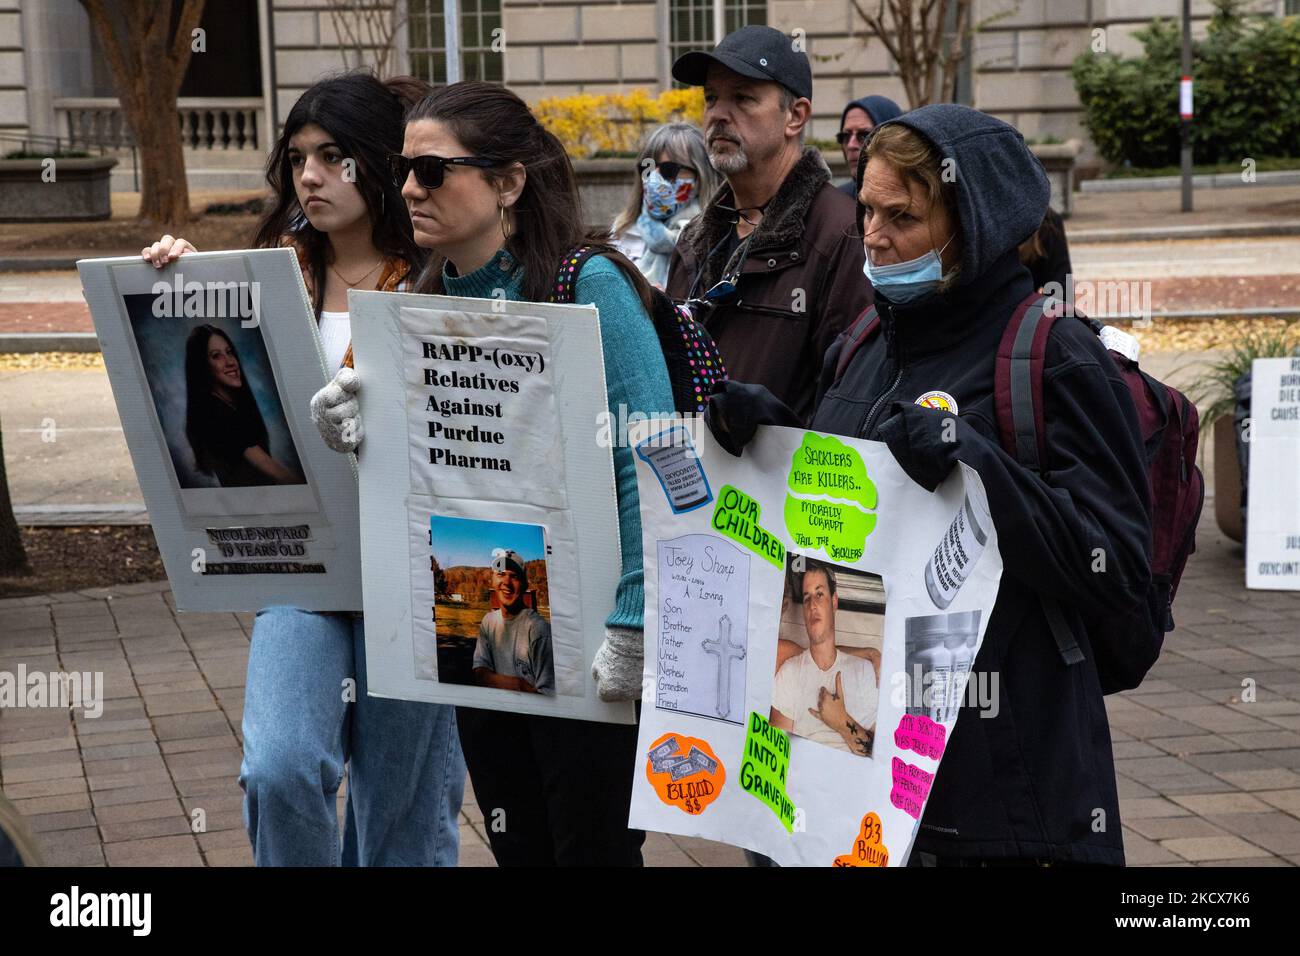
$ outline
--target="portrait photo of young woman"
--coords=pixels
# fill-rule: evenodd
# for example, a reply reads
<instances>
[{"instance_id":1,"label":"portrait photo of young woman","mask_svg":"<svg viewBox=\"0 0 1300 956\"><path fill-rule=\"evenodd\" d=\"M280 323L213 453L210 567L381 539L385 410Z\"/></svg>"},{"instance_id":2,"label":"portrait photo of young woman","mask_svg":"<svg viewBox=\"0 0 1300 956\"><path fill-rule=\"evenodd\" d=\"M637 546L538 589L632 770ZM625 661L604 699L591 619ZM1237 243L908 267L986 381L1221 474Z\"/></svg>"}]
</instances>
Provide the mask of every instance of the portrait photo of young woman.
<instances>
[{"instance_id":1,"label":"portrait photo of young woman","mask_svg":"<svg viewBox=\"0 0 1300 956\"><path fill-rule=\"evenodd\" d=\"M272 457L267 429L253 392L246 379L235 345L225 331L205 323L194 328L188 336L185 352L186 393L187 399L185 430L198 471L214 476L222 488L304 483L303 474Z\"/></svg>"}]
</instances>

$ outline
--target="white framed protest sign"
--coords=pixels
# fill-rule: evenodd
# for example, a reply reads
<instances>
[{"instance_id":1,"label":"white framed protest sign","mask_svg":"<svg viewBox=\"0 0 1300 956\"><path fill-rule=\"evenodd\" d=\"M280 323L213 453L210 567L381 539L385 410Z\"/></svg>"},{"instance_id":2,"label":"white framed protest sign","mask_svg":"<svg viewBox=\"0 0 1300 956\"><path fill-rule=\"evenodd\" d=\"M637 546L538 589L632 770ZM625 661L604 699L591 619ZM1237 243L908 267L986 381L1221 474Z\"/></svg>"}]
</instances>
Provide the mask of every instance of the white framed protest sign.
<instances>
[{"instance_id":1,"label":"white framed protest sign","mask_svg":"<svg viewBox=\"0 0 1300 956\"><path fill-rule=\"evenodd\" d=\"M958 713L997 705L996 688L972 670L998 590L1003 566L982 485L975 472L963 464L932 494L911 481L883 444L795 429L762 426L739 459L722 451L706 429L689 436L676 422L635 426L645 569L645 666L630 826L728 842L769 856L782 865L904 866Z\"/></svg>"},{"instance_id":2,"label":"white framed protest sign","mask_svg":"<svg viewBox=\"0 0 1300 956\"><path fill-rule=\"evenodd\" d=\"M1258 358L1252 362L1251 416L1247 446L1249 457L1246 540L1246 585L1251 589L1300 590L1300 357Z\"/></svg>"},{"instance_id":3,"label":"white framed protest sign","mask_svg":"<svg viewBox=\"0 0 1300 956\"><path fill-rule=\"evenodd\" d=\"M349 297L364 438L358 450L368 688L372 695L622 723L634 720L630 702L600 702L590 670L617 590L621 564L612 450L599 436L607 400L598 318L595 308L354 290Z\"/></svg>"},{"instance_id":4,"label":"white framed protest sign","mask_svg":"<svg viewBox=\"0 0 1300 956\"><path fill-rule=\"evenodd\" d=\"M82 260L77 263L128 446L178 610L187 611L253 611L279 603L323 612L361 609L359 523L354 462L325 447L309 417L310 399L328 381L320 341L295 254L287 249L188 254L160 270L137 257Z\"/></svg>"}]
</instances>

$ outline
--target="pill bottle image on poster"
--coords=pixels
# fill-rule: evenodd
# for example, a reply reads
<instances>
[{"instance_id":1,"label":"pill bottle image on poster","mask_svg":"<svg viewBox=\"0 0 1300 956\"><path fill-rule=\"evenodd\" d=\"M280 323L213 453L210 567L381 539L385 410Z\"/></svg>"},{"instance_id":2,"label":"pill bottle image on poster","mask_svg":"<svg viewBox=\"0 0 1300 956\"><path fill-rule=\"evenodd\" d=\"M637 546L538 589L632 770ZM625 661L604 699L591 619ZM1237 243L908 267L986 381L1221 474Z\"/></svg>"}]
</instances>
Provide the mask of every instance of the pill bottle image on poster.
<instances>
[{"instance_id":1,"label":"pill bottle image on poster","mask_svg":"<svg viewBox=\"0 0 1300 956\"><path fill-rule=\"evenodd\" d=\"M924 576L927 590L936 607L944 610L950 605L983 553L991 523L987 502L978 483L972 482L968 487L961 507L926 565Z\"/></svg>"},{"instance_id":2,"label":"pill bottle image on poster","mask_svg":"<svg viewBox=\"0 0 1300 956\"><path fill-rule=\"evenodd\" d=\"M973 665L978 640L980 611L969 611L907 618L905 625L905 651L909 690L906 709L907 714L926 716L939 724L956 718L965 694L966 681Z\"/></svg>"},{"instance_id":3,"label":"pill bottle image on poster","mask_svg":"<svg viewBox=\"0 0 1300 956\"><path fill-rule=\"evenodd\" d=\"M953 613L946 615L948 633L944 643L949 655L948 668L942 676L936 675L934 686L934 701L938 716L932 718L939 722L955 719L965 697L966 681L973 664L978 636L979 611Z\"/></svg>"},{"instance_id":4,"label":"pill bottle image on poster","mask_svg":"<svg viewBox=\"0 0 1300 956\"><path fill-rule=\"evenodd\" d=\"M905 625L906 672L908 689L906 713L916 716L923 715L935 720L942 705L936 694L942 690L937 686L951 666L951 655L945 646L948 634L946 614L907 618Z\"/></svg>"},{"instance_id":5,"label":"pill bottle image on poster","mask_svg":"<svg viewBox=\"0 0 1300 956\"><path fill-rule=\"evenodd\" d=\"M708 480L688 432L679 425L648 438L636 447L636 454L649 464L660 483L674 513L679 514L699 508L713 500Z\"/></svg>"}]
</instances>

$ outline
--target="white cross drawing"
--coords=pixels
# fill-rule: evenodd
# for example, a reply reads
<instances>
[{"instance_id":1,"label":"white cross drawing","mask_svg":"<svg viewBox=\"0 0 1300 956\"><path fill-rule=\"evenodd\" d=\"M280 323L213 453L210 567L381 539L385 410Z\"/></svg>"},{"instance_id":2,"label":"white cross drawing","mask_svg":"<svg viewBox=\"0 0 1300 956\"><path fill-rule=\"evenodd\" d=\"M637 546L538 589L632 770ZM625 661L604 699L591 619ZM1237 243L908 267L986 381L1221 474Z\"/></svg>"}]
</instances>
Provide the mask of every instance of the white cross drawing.
<instances>
[{"instance_id":1,"label":"white cross drawing","mask_svg":"<svg viewBox=\"0 0 1300 956\"><path fill-rule=\"evenodd\" d=\"M731 623L729 617L725 615L718 621L718 639L702 639L702 647L705 652L718 657L717 702L716 710L719 717L728 718L730 714L730 699L731 665L734 660L745 660L746 650L744 644L732 644L731 639Z\"/></svg>"}]
</instances>

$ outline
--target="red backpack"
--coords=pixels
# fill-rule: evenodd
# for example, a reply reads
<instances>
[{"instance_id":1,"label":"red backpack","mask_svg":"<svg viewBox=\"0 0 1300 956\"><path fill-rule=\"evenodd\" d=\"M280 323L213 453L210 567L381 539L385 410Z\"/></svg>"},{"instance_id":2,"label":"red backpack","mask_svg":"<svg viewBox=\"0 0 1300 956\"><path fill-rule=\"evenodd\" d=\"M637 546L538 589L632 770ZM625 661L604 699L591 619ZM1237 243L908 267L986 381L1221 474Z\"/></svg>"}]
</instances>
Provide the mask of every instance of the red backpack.
<instances>
[{"instance_id":1,"label":"red backpack","mask_svg":"<svg viewBox=\"0 0 1300 956\"><path fill-rule=\"evenodd\" d=\"M1196 464L1199 424L1197 409L1182 393L1143 372L1135 361L1106 345L1132 396L1145 449L1152 508L1151 582L1147 605L1126 622L1109 621L1087 630L1104 694L1136 688L1159 656L1165 634L1174 628L1172 606L1187 559L1195 549L1195 531L1204 501L1204 479ZM995 403L1003 449L1026 467L1039 473L1046 458L1043 387L1046 346L1053 323L1070 311L1106 341L1102 325L1035 291L1018 306L1003 335L997 354L995 373ZM1084 660L1075 632L1056 600L1039 595L1063 661L1069 666ZM854 355L880 326L874 307L866 310L848 330L833 379L838 383Z\"/></svg>"}]
</instances>

